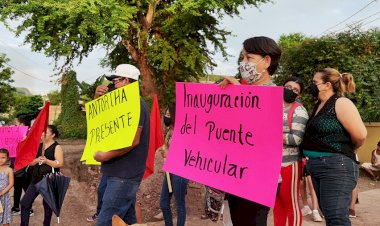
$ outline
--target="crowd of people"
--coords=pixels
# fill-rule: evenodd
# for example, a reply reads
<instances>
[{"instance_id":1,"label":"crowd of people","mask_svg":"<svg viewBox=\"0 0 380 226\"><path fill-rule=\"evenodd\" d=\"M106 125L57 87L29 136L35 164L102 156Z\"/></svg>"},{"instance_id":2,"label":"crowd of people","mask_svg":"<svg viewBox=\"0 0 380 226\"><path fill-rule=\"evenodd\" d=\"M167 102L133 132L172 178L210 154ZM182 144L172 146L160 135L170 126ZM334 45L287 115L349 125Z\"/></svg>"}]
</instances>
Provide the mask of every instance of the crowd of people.
<instances>
[{"instance_id":1,"label":"crowd of people","mask_svg":"<svg viewBox=\"0 0 380 226\"><path fill-rule=\"evenodd\" d=\"M329 226L352 225L349 218L352 214L352 200L356 200L357 182L359 174L359 165L355 154L363 144L367 135L367 131L356 107L344 94L355 92L354 77L348 73L342 73L330 67L315 72L309 85L311 94L317 101L310 116L302 103L301 98L305 88L304 82L298 77L290 77L284 82L283 133L283 151L282 161L273 213L275 226L294 225L302 225L302 217L311 214L314 221L322 221L322 215ZM121 149L95 153L93 158L101 163L101 181L98 188L98 203L96 213L86 220L95 221L97 226L108 226L112 224L112 215L118 215L128 224L142 223L137 195L145 170L145 165L148 153L150 123L149 110L144 100L140 96L140 121L132 145ZM55 126L48 126L37 156L28 166L29 177L15 173L6 165L9 158L6 150L0 149L0 199L4 209L4 214L0 216L0 223L9 224L11 214L21 213L21 225L29 225L29 217L33 214L32 205L38 194L35 185L46 174L53 170L58 171L64 164L62 147L54 140L60 135ZM241 77L240 81L228 76L218 84L222 90L230 85L276 86L272 78L279 65L281 50L275 41L267 37L253 37L244 41L239 69ZM166 172L163 176L160 204L166 226L173 226L172 211L170 205L171 199L174 195L177 214L177 226L184 226L186 221L186 196L188 179ZM266 226L270 207L231 194L219 196L227 199L233 226ZM117 65L115 73L107 78L117 88L126 86L139 80L140 72L135 66L128 64ZM170 145L175 123L175 104L166 109L163 120L167 129L164 146L160 150L164 159ZM372 153L371 163L365 163L361 166L376 180L380 178L374 174L380 170L380 141L377 148ZM50 225L52 210L44 201L45 215L43 225ZM96 88L95 99L110 91L110 87L101 85ZM10 207L9 189L15 184L14 206ZM312 201L312 208L308 205L306 186L309 188ZM18 204L22 188L26 192L21 201L21 212ZM223 209L219 199L218 212ZM219 219L214 214L212 220Z\"/></svg>"},{"instance_id":2,"label":"crowd of people","mask_svg":"<svg viewBox=\"0 0 380 226\"><path fill-rule=\"evenodd\" d=\"M322 221L321 213L324 217L327 225L350 225L349 214L352 193L357 183L359 166L355 158L357 150L364 142L367 132L356 107L344 94L355 92L355 83L352 75L348 73L340 73L337 69L326 68L315 73L310 86L311 94L316 98L317 102L310 117L301 103L301 96L305 86L302 80L296 77L291 77L284 83L283 158L281 172L279 176L277 193L274 210L274 222L276 226L287 225L302 225L302 216L312 214L315 221ZM227 76L219 85L222 89L231 84L237 85L276 86L271 78L278 66L281 55L281 50L275 41L266 37L255 37L244 40L240 66L241 81ZM185 225L186 217L185 198L188 180L172 174L165 173L161 194L160 204L166 226L173 225L170 200L174 193L178 217L177 226ZM270 208L260 204L229 193L228 200L230 214L233 225L267 225L267 218ZM116 171L103 170L115 165L124 158L125 164L132 161L131 156L137 146L133 146L120 151L110 152L99 158L99 153L95 154L95 158L102 163L103 175L107 173L107 180L125 179L131 182L136 182L137 187L141 181L143 174L127 175L116 175ZM129 223L136 223L136 219L128 213L134 211L134 205L137 188L127 193L133 196L125 200L124 204L102 216L103 206L96 225L109 225L111 220L110 212L120 214ZM118 87L130 84L133 70L137 73L138 69L130 65L119 65L114 76L108 78ZM175 119L175 111L170 107L165 111L164 122L168 129L163 150L164 158L169 147ZM146 143L140 133L148 127L142 124L148 119L142 115L138 131L135 137L136 144ZM312 199L312 209L308 206L306 192L306 183L311 191ZM99 86L96 91L97 98L108 91L106 86ZM148 152L146 146L139 154ZM299 205L301 196L303 201L303 206ZM145 105L142 100L141 107ZM103 202L107 200L103 196Z\"/></svg>"},{"instance_id":3,"label":"crowd of people","mask_svg":"<svg viewBox=\"0 0 380 226\"><path fill-rule=\"evenodd\" d=\"M0 148L0 204L1 208L0 215L0 224L5 225L10 225L12 216L21 215L21 226L29 226L29 218L34 215L32 208L32 206L35 200L40 193L36 186L36 184L42 180L45 175L54 172L59 172L61 167L64 165L64 159L63 150L56 140L60 136L56 126L52 125L48 125L46 130L41 137L41 142L35 159L29 163L26 167L16 171L13 168L14 159L9 158L9 151L4 148ZM53 211L47 202L43 199L44 215L43 226L50 226ZM10 189L14 187L13 194L13 207L10 197ZM24 190L24 194L21 199L22 190ZM28 126L29 124L21 123Z\"/></svg>"}]
</instances>

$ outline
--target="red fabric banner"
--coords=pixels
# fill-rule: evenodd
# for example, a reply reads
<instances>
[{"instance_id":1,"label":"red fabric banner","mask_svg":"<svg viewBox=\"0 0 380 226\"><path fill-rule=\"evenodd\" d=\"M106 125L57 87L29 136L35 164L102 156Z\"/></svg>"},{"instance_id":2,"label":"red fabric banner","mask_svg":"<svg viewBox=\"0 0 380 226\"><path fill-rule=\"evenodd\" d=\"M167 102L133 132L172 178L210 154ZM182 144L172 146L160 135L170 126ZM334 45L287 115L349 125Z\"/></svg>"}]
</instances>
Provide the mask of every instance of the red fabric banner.
<instances>
[{"instance_id":1,"label":"red fabric banner","mask_svg":"<svg viewBox=\"0 0 380 226\"><path fill-rule=\"evenodd\" d=\"M16 151L16 157L14 167L16 171L17 171L23 168L36 158L42 134L46 130L48 123L49 112L50 102L47 102L43 108L38 115L31 128L26 138L18 144Z\"/></svg>"},{"instance_id":2,"label":"red fabric banner","mask_svg":"<svg viewBox=\"0 0 380 226\"><path fill-rule=\"evenodd\" d=\"M153 101L152 108L150 116L150 138L148 156L146 162L146 170L144 174L143 179L147 179L150 175L154 173L154 164L155 154L156 150L164 144L164 138L162 130L162 126L161 121L160 112L157 95L155 95Z\"/></svg>"}]
</instances>

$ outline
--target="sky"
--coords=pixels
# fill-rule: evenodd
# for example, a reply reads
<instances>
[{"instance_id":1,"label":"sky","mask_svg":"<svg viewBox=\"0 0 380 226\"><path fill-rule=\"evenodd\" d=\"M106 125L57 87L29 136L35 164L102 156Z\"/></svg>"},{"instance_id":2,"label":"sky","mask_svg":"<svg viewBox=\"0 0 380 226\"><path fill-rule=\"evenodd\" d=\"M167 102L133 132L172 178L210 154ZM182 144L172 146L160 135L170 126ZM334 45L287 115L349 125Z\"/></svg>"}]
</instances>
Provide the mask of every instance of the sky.
<instances>
[{"instance_id":1,"label":"sky","mask_svg":"<svg viewBox=\"0 0 380 226\"><path fill-rule=\"evenodd\" d=\"M210 74L233 75L237 73L237 60L244 40L250 37L257 36L267 36L277 41L281 34L288 34L297 32L302 33L308 36L319 37L330 32L343 31L348 25L362 20L363 28L367 29L376 27L380 28L380 0L272 0L272 3L263 4L258 9L253 7L241 8L240 15L232 18L227 16L221 20L220 27L232 32L232 36L228 36L226 45L227 51L231 56L226 62L219 53L213 56L218 65ZM29 44L23 44L24 40L23 36L17 37L0 23L0 53L5 53L10 60L8 64L15 68L14 73L12 77L15 82L11 84L16 87L23 87L28 88L33 94L45 94L54 90L59 90L59 86L55 81L58 76L50 77L57 72L54 69L54 62L52 58L48 58L42 53L32 52ZM80 65L75 64L73 70L77 71L77 79L89 83L93 83L98 76L111 73L110 68L103 68L99 65L100 61L105 55L105 51L101 49L95 49L88 58L84 59Z\"/></svg>"}]
</instances>

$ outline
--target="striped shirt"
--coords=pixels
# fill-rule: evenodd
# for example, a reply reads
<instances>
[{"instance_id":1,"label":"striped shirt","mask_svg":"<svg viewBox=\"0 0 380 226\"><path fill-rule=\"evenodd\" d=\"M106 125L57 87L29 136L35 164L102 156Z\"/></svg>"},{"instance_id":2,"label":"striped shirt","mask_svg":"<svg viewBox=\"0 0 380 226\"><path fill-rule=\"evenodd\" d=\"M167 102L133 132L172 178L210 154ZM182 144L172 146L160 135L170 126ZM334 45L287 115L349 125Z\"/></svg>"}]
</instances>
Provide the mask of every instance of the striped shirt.
<instances>
[{"instance_id":1,"label":"striped shirt","mask_svg":"<svg viewBox=\"0 0 380 226\"><path fill-rule=\"evenodd\" d=\"M301 158L299 150L299 145L301 144L305 130L306 124L309 118L308 114L306 110L303 106L298 106L294 111L291 125L292 129L289 128L288 123L288 112L291 106L285 107L284 105L283 122L283 152L282 167L285 167L300 159Z\"/></svg>"}]
</instances>

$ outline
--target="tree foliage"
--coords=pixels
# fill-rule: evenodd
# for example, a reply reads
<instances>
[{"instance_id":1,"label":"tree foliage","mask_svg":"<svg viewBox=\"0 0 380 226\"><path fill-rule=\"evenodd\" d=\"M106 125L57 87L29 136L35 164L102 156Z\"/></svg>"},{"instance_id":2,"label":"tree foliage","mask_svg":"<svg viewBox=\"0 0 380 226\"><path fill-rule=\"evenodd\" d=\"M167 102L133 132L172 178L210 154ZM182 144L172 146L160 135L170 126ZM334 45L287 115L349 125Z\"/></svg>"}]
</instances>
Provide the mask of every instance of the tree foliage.
<instances>
[{"instance_id":1,"label":"tree foliage","mask_svg":"<svg viewBox=\"0 0 380 226\"><path fill-rule=\"evenodd\" d=\"M86 138L86 121L85 114L81 110L79 103L79 97L78 82L76 78L76 74L74 71L70 71L62 75L61 84L61 101L62 111L59 117L54 124L57 124L59 128L63 138Z\"/></svg>"},{"instance_id":2,"label":"tree foliage","mask_svg":"<svg viewBox=\"0 0 380 226\"><path fill-rule=\"evenodd\" d=\"M16 118L22 118L28 121L31 121L37 117L41 107L43 106L43 100L41 96L39 95L27 96L18 94L15 99L14 110L13 116Z\"/></svg>"},{"instance_id":3,"label":"tree foliage","mask_svg":"<svg viewBox=\"0 0 380 226\"><path fill-rule=\"evenodd\" d=\"M226 36L231 33L219 27L219 20L227 15L232 16L239 15L239 7L251 6L258 7L259 4L268 2L269 0L146 0L59 0L7 0L0 3L2 21L11 20L18 20L21 24L14 30L17 35L26 32L25 42L30 43L34 51L44 51L46 55L54 57L57 61L60 57L65 58L65 66L70 66L75 59L81 59L86 56L97 46L102 46L110 50L110 57L105 62L114 66L119 63L133 63L141 70L142 90L143 95L152 95L163 89L163 95L174 95L165 91L174 89L174 81L187 81L189 77L197 78L205 74L207 69L214 67L215 63L212 58L216 51L220 51L224 57L228 57L225 46Z\"/></svg>"},{"instance_id":4,"label":"tree foliage","mask_svg":"<svg viewBox=\"0 0 380 226\"><path fill-rule=\"evenodd\" d=\"M95 89L96 91L97 86L102 85L104 82L104 76L100 76L91 84L87 83L84 81L78 83L80 90L81 99L83 99L86 101L92 100L95 94Z\"/></svg>"},{"instance_id":5,"label":"tree foliage","mask_svg":"<svg viewBox=\"0 0 380 226\"><path fill-rule=\"evenodd\" d=\"M61 102L61 94L57 89L56 91L52 91L47 94L49 100L52 106L53 105L59 105Z\"/></svg>"},{"instance_id":6,"label":"tree foliage","mask_svg":"<svg viewBox=\"0 0 380 226\"><path fill-rule=\"evenodd\" d=\"M10 76L14 73L13 72L9 67L6 67L6 63L9 61L4 54L0 54L0 113L4 113L8 111L12 105L14 101L14 96L15 88L10 85L13 81Z\"/></svg>"},{"instance_id":7,"label":"tree foliage","mask_svg":"<svg viewBox=\"0 0 380 226\"><path fill-rule=\"evenodd\" d=\"M353 74L356 85L356 93L348 96L356 105L364 121L380 121L380 88L379 84L380 76L380 30L376 29L365 31L356 28L349 31L316 38L306 37L300 34L283 35L280 39L280 44L283 51L279 73L281 75L277 79L278 84L282 84L285 79L291 75L297 76L303 78L306 84L306 91L302 99L307 106L310 111L316 101L308 93L309 85L315 72L321 69L328 67L334 68L342 73L347 72Z\"/></svg>"}]
</instances>

